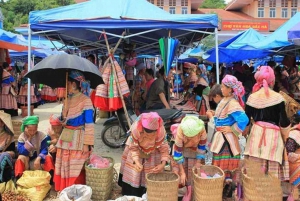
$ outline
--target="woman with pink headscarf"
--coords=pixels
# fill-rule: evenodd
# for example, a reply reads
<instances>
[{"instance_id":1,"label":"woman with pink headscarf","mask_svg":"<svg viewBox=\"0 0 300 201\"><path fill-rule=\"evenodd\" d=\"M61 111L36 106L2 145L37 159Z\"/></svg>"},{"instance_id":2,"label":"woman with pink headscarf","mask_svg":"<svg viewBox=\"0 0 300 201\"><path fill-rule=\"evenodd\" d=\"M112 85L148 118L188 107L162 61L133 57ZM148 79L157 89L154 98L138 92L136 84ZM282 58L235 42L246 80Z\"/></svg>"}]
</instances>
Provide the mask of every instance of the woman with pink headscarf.
<instances>
[{"instance_id":1,"label":"woman with pink headscarf","mask_svg":"<svg viewBox=\"0 0 300 201\"><path fill-rule=\"evenodd\" d=\"M240 156L239 136L241 136L249 121L249 120L243 109L244 103L242 97L245 92L241 82L238 81L237 78L231 75L226 75L222 81L221 90L224 97L219 103L215 112L209 111L207 113L208 116L214 116L214 120L216 132L214 135L210 149L213 154L213 159L212 164L221 168L225 173L227 183L231 186L231 182L235 173L239 166ZM226 185L223 192L223 198L231 198L233 193L233 188L229 188Z\"/></svg>"},{"instance_id":2,"label":"woman with pink headscarf","mask_svg":"<svg viewBox=\"0 0 300 201\"><path fill-rule=\"evenodd\" d=\"M122 195L129 195L141 197L146 191L145 175L148 173L158 173L163 171L166 164L169 160L169 146L166 140L166 132L161 117L155 112L151 112L149 113L142 113L138 118L133 124L130 129L131 134L126 143L126 146L122 156L121 163L119 179L118 183L122 188Z\"/></svg>"},{"instance_id":3,"label":"woman with pink headscarf","mask_svg":"<svg viewBox=\"0 0 300 201\"><path fill-rule=\"evenodd\" d=\"M284 153L284 143L288 136L288 131L290 123L286 113L284 99L281 94L277 93L272 89L275 83L275 77L273 69L268 66L263 66L259 68L255 74L256 83L253 88L253 93L250 95L246 104L246 113L249 118L253 118L254 122L250 132L244 154L251 160L258 162L266 172L270 173L282 180L289 180L289 175L288 162L284 163L283 161L287 159Z\"/></svg>"}]
</instances>

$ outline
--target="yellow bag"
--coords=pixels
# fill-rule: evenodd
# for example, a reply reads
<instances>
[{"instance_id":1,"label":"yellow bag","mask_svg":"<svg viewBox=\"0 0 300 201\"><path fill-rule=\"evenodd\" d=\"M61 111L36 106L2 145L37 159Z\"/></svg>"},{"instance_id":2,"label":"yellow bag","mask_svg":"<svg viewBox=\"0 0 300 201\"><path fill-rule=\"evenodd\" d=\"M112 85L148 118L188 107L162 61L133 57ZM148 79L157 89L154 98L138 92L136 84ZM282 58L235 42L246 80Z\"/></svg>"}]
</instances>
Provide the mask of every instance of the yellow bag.
<instances>
[{"instance_id":1,"label":"yellow bag","mask_svg":"<svg viewBox=\"0 0 300 201\"><path fill-rule=\"evenodd\" d=\"M17 192L17 190L13 181L14 180L10 180L7 182L6 183L5 191L8 191Z\"/></svg>"},{"instance_id":2,"label":"yellow bag","mask_svg":"<svg viewBox=\"0 0 300 201\"><path fill-rule=\"evenodd\" d=\"M0 183L0 193L2 194L5 190L6 186L6 182L2 182L4 183Z\"/></svg>"},{"instance_id":3,"label":"yellow bag","mask_svg":"<svg viewBox=\"0 0 300 201\"><path fill-rule=\"evenodd\" d=\"M26 194L31 200L38 201L43 201L47 194L50 190L51 189L50 180L51 176L49 172L44 171L40 170L35 170L37 171L24 171L23 175L22 176L17 182L17 189L21 194L21 192Z\"/></svg>"}]
</instances>

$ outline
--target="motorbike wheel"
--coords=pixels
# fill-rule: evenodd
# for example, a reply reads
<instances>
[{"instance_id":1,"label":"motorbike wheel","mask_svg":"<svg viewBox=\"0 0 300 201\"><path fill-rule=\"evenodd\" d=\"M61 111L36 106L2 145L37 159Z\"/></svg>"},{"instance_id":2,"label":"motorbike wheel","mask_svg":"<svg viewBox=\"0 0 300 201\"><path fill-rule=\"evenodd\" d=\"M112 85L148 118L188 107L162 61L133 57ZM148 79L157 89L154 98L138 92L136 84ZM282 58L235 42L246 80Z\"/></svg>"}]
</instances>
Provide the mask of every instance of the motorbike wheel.
<instances>
[{"instance_id":1,"label":"motorbike wheel","mask_svg":"<svg viewBox=\"0 0 300 201\"><path fill-rule=\"evenodd\" d=\"M125 144L127 137L126 133L123 130L118 123L114 123L104 127L101 133L101 138L104 144L112 148L117 148L121 147Z\"/></svg>"}]
</instances>

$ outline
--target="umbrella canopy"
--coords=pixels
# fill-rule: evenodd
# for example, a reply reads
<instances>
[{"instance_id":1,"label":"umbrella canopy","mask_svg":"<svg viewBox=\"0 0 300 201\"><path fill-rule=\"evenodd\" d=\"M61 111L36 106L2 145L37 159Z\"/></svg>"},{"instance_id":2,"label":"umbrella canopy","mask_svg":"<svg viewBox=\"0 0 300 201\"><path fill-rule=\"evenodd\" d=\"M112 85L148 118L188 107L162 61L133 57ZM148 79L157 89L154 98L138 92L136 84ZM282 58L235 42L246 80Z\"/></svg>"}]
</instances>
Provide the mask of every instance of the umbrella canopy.
<instances>
[{"instance_id":1,"label":"umbrella canopy","mask_svg":"<svg viewBox=\"0 0 300 201\"><path fill-rule=\"evenodd\" d=\"M14 131L12 123L11 116L3 111L0 111L0 118L3 122L7 128L11 133L12 134L14 134Z\"/></svg>"},{"instance_id":2,"label":"umbrella canopy","mask_svg":"<svg viewBox=\"0 0 300 201\"><path fill-rule=\"evenodd\" d=\"M87 59L80 57L76 55L62 54L52 55L46 58L33 67L25 76L26 77L31 79L33 83L38 83L45 84L53 88L61 87L65 87L66 83L66 72L73 70L77 70L81 71L84 75L86 80L90 80L91 88L96 88L100 84L104 83L102 79L101 75L97 67Z\"/></svg>"},{"instance_id":3,"label":"umbrella canopy","mask_svg":"<svg viewBox=\"0 0 300 201\"><path fill-rule=\"evenodd\" d=\"M288 40L294 42L295 45L300 45L300 23L299 21L296 25L291 28L288 32Z\"/></svg>"},{"instance_id":4,"label":"umbrella canopy","mask_svg":"<svg viewBox=\"0 0 300 201\"><path fill-rule=\"evenodd\" d=\"M16 34L6 31L2 29L0 29L0 48L8 49L18 51L24 51L28 49L28 43L26 39L21 35Z\"/></svg>"},{"instance_id":5,"label":"umbrella canopy","mask_svg":"<svg viewBox=\"0 0 300 201\"><path fill-rule=\"evenodd\" d=\"M177 39L172 38L168 37L170 38L161 38L159 41L159 45L162 58L165 69L165 72L167 76L168 74L170 69L176 53L176 51L179 46L179 40Z\"/></svg>"}]
</instances>

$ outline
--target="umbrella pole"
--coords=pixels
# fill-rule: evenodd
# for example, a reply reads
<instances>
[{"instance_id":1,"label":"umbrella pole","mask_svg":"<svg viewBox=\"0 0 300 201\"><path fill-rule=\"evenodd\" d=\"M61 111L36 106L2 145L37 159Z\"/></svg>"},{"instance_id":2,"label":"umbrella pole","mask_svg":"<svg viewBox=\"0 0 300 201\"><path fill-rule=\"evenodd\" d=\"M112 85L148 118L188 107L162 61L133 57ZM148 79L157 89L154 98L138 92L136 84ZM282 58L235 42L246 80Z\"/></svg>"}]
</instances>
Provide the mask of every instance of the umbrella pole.
<instances>
[{"instance_id":1,"label":"umbrella pole","mask_svg":"<svg viewBox=\"0 0 300 201\"><path fill-rule=\"evenodd\" d=\"M129 117L125 102L124 101L123 95L122 95L120 86L117 75L115 70L115 66L112 58L111 55L114 54L114 51L116 48L119 44L120 40L118 42L117 46L116 45L115 49L110 50L109 44L104 30L103 29L104 35L104 36L108 52L109 52L109 59L111 63L114 76L116 80L116 83L117 87L122 103L124 109L125 115L129 128L131 127L131 120L130 122ZM123 33L124 35L124 32Z\"/></svg>"}]
</instances>

